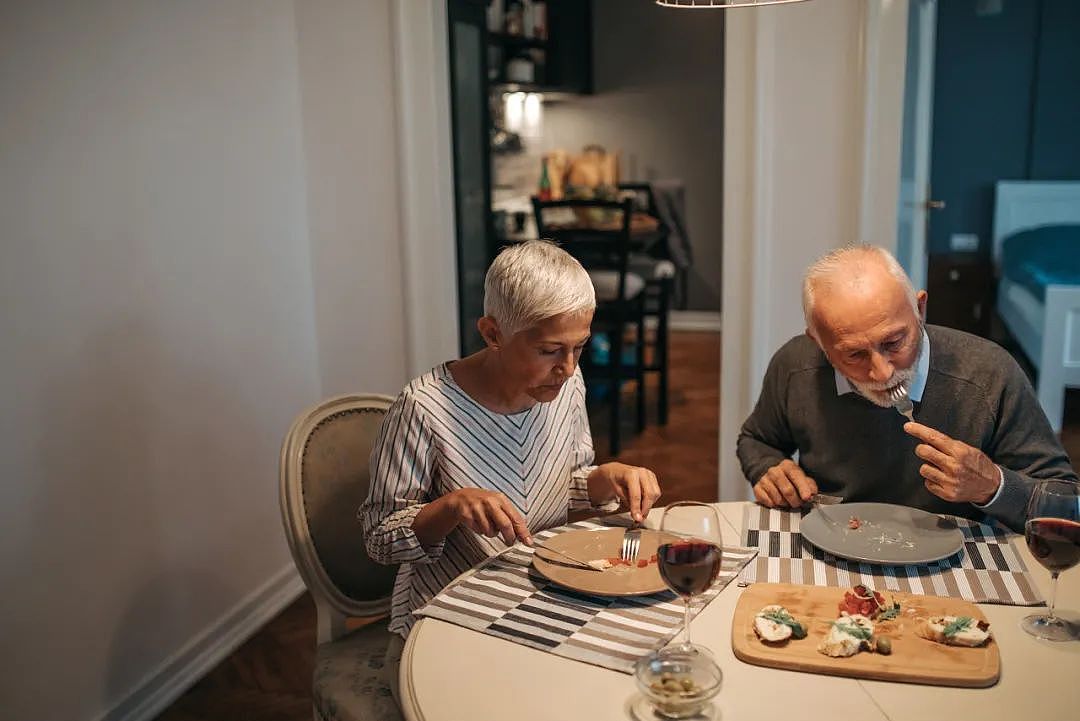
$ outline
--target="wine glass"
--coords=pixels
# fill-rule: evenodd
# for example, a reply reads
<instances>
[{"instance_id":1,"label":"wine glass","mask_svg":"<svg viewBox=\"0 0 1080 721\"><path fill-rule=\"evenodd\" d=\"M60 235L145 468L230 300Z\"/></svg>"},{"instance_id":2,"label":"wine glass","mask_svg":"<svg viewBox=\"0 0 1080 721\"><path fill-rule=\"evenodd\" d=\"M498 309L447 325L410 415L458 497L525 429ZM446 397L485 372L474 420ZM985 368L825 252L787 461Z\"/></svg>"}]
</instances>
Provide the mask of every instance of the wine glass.
<instances>
[{"instance_id":1,"label":"wine glass","mask_svg":"<svg viewBox=\"0 0 1080 721\"><path fill-rule=\"evenodd\" d=\"M1063 641L1080 639L1080 627L1054 614L1058 574L1080 563L1080 484L1067 481L1047 480L1038 483L1028 503L1025 536L1028 547L1035 559L1051 573L1051 588L1048 613L1030 615L1024 618L1021 625L1026 632L1041 639Z\"/></svg>"},{"instance_id":2,"label":"wine glass","mask_svg":"<svg viewBox=\"0 0 1080 721\"><path fill-rule=\"evenodd\" d=\"M697 502L678 502L667 506L663 513L660 526L661 540L657 553L658 569L667 586L683 599L684 605L683 641L664 649L692 654L706 650L691 643L690 628L691 603L692 597L709 589L719 574L722 558L721 518L713 505Z\"/></svg>"}]
</instances>

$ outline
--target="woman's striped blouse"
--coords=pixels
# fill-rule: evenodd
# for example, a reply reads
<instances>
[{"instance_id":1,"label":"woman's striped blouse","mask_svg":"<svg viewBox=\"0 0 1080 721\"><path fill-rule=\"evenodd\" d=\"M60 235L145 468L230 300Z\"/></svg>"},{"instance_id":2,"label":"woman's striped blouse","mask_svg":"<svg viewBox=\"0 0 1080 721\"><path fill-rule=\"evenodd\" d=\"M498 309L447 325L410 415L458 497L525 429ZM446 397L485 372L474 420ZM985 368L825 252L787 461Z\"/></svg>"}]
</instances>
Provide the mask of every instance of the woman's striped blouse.
<instances>
[{"instance_id":1,"label":"woman's striped blouse","mask_svg":"<svg viewBox=\"0 0 1080 721\"><path fill-rule=\"evenodd\" d=\"M394 586L390 630L406 636L414 621L412 614L461 573L507 547L501 538L488 539L460 526L443 541L427 548L421 545L410 526L424 504L458 488L473 487L499 491L509 499L534 533L566 522L568 509L590 508L586 478L593 469L594 452L585 407L585 387L579 370L566 382L555 399L513 415L496 414L477 403L455 383L446 363L411 382L396 399L384 420L370 458L371 486L367 498L359 510L369 555L380 564L402 563Z\"/></svg>"}]
</instances>

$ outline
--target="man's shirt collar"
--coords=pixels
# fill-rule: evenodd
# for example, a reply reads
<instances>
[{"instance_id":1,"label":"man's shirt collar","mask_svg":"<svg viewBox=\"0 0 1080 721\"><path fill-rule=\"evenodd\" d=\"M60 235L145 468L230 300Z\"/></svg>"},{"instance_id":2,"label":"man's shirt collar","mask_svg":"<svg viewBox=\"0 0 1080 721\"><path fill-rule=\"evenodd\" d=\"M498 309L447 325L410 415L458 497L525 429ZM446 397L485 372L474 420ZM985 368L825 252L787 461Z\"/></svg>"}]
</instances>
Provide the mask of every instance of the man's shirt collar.
<instances>
[{"instance_id":1,"label":"man's shirt collar","mask_svg":"<svg viewBox=\"0 0 1080 721\"><path fill-rule=\"evenodd\" d=\"M909 398L914 402L920 402L924 391L928 376L930 359L930 343L928 335L923 328L922 339L922 347L916 365L916 372L909 389ZM836 390L838 395L856 392L849 380L834 368Z\"/></svg>"}]
</instances>

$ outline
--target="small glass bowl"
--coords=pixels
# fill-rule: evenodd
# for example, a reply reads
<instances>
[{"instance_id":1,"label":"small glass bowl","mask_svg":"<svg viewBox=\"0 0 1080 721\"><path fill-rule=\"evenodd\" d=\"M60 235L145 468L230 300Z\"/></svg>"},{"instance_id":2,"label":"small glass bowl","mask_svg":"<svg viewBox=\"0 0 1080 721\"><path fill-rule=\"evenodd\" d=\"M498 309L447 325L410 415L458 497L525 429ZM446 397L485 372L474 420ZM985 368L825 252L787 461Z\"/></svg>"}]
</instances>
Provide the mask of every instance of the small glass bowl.
<instances>
[{"instance_id":1,"label":"small glass bowl","mask_svg":"<svg viewBox=\"0 0 1080 721\"><path fill-rule=\"evenodd\" d=\"M719 667L707 655L674 651L669 649L647 655L638 660L635 665L635 676L639 688L661 717L676 719L686 719L701 714L720 689L722 673Z\"/></svg>"}]
</instances>

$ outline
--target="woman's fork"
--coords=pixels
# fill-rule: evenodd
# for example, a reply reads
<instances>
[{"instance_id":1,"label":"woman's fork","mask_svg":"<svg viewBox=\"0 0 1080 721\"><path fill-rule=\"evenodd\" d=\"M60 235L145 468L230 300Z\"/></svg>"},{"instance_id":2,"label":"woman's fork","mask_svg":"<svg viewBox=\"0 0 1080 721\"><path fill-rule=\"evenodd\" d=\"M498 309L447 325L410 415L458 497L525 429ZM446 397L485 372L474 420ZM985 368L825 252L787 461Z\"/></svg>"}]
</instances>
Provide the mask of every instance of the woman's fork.
<instances>
[{"instance_id":1,"label":"woman's fork","mask_svg":"<svg viewBox=\"0 0 1080 721\"><path fill-rule=\"evenodd\" d=\"M641 532L641 527L634 523L631 527L626 530L622 541L620 553L620 558L625 561L636 561L639 553Z\"/></svg>"},{"instance_id":2,"label":"woman's fork","mask_svg":"<svg viewBox=\"0 0 1080 721\"><path fill-rule=\"evenodd\" d=\"M901 382L888 393L893 407L910 421L914 422L913 413L913 404L908 394L907 384Z\"/></svg>"}]
</instances>

